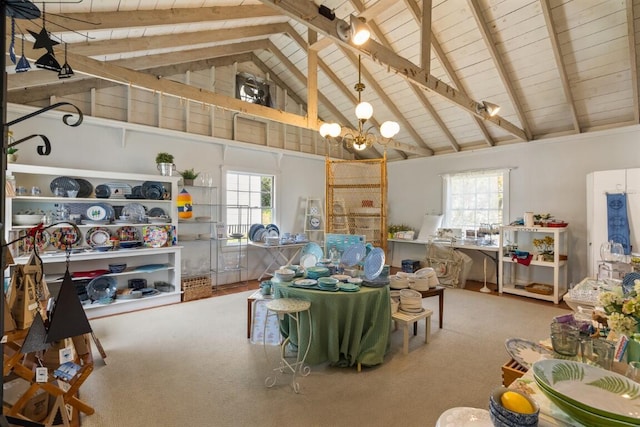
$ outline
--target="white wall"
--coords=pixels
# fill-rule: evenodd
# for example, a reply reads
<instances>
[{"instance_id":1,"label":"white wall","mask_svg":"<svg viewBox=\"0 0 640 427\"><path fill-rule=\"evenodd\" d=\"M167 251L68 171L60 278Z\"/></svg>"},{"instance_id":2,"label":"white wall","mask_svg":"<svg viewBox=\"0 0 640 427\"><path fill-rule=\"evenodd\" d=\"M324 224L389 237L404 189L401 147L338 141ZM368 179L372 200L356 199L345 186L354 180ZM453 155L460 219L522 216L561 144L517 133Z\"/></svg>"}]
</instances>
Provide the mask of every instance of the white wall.
<instances>
[{"instance_id":1,"label":"white wall","mask_svg":"<svg viewBox=\"0 0 640 427\"><path fill-rule=\"evenodd\" d=\"M510 177L511 222L526 211L547 212L570 223L570 261L569 281L576 283L587 275L586 220L586 175L591 171L640 167L640 126L623 129L531 142L464 153L392 162L388 164L388 223L405 223L419 230L424 213L440 213L442 209L441 174L476 169L513 167ZM74 128L62 124L60 112L50 112L11 127L17 139L35 133L46 134L52 142L53 152L49 157L37 156L35 148L39 140L22 143L19 153L21 163L129 172L156 173L155 156L157 152L166 151L174 154L178 170L194 167L198 171L211 173L215 178L215 185L220 188L223 168L273 173L278 176L276 193L278 214L277 223L282 231L298 232L303 230L303 203L307 196L324 198L324 157L309 154L290 152L220 139L87 117L81 126ZM33 110L9 104L8 121ZM470 278L480 279L482 275L482 258L474 257L475 262ZM414 255L424 257L423 250ZM257 263L255 271L259 271L261 264Z\"/></svg>"},{"instance_id":2,"label":"white wall","mask_svg":"<svg viewBox=\"0 0 640 427\"><path fill-rule=\"evenodd\" d=\"M307 196L324 197L325 158L321 156L256 147L248 144L168 130L164 130L89 117L78 127L68 127L61 121L61 112L49 112L11 127L17 140L31 134L44 134L51 140L52 152L49 156L37 156L36 147L42 143L39 138L23 143L19 146L19 163L37 165L138 173L159 174L156 168L155 157L158 152L165 151L174 155L178 171L190 168L211 174L222 198L221 182L225 170L261 172L276 175L276 197L277 217L275 222L282 232L302 232L304 227L304 210L299 210ZM253 250L250 255L250 262L253 268L248 277L256 278L271 260L264 250ZM10 104L8 111L8 122L34 109Z\"/></svg>"},{"instance_id":3,"label":"white wall","mask_svg":"<svg viewBox=\"0 0 640 427\"><path fill-rule=\"evenodd\" d=\"M442 213L442 184L440 175L475 169L502 168L513 168L510 174L510 222L523 215L526 210L541 213L550 212L555 218L567 221L570 229L569 256L569 282L577 283L587 276L586 189L586 175L591 171L638 167L640 163L640 126L582 135L524 143L472 152L394 162L388 164L389 204L388 223L405 223L419 230L424 213ZM482 255L476 255L470 278L482 279ZM413 255L419 259L424 257L423 248L413 248Z\"/></svg>"}]
</instances>

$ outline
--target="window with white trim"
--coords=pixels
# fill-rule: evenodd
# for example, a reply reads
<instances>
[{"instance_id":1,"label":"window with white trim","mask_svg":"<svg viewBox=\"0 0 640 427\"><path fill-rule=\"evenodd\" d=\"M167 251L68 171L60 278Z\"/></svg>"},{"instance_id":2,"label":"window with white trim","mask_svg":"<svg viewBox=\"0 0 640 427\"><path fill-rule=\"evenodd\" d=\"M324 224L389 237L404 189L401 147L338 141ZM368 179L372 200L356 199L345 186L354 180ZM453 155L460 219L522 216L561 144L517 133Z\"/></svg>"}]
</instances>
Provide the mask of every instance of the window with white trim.
<instances>
[{"instance_id":1,"label":"window with white trim","mask_svg":"<svg viewBox=\"0 0 640 427\"><path fill-rule=\"evenodd\" d=\"M251 224L265 224L273 223L275 217L274 206L274 194L275 175L228 171L226 175L226 197L225 195L227 229L229 233L248 233ZM248 218L242 216L249 214ZM237 206L245 206L243 208Z\"/></svg>"},{"instance_id":2,"label":"window with white trim","mask_svg":"<svg viewBox=\"0 0 640 427\"><path fill-rule=\"evenodd\" d=\"M466 230L484 228L487 224L494 225L503 225L508 222L509 214L509 169L498 169L494 170L487 170L473 171L443 175L444 218L442 228L459 228Z\"/></svg>"}]
</instances>

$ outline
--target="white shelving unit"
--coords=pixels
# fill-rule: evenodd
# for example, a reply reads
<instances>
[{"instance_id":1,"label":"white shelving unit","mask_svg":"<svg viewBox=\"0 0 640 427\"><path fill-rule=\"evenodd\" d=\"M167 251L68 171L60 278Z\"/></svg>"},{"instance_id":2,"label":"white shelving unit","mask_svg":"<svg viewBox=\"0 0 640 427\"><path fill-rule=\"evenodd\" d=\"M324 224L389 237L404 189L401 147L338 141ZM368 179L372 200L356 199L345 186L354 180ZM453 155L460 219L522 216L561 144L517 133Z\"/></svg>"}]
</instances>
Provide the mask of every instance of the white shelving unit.
<instances>
[{"instance_id":1,"label":"white shelving unit","mask_svg":"<svg viewBox=\"0 0 640 427\"><path fill-rule=\"evenodd\" d=\"M241 282L247 279L248 264L247 247L248 238L247 233L249 227L248 223L243 223L239 230L231 229L225 222L225 218L228 212L235 212L239 218L243 218L248 221L249 214L247 206L232 206L217 204L218 196L216 187L194 186L183 186L192 197L193 215L191 219L180 219L180 233L177 239L184 248L182 271L183 278L197 277L206 275L210 277L214 288L224 283L234 283ZM241 238L234 238L230 235L236 232L244 234Z\"/></svg>"},{"instance_id":2,"label":"white shelving unit","mask_svg":"<svg viewBox=\"0 0 640 427\"><path fill-rule=\"evenodd\" d=\"M500 230L499 249L499 292L524 296L559 303L568 289L568 231L568 227L547 227L501 226ZM553 250L554 254L554 261L537 261L533 244L533 238L539 239L550 235L554 240ZM517 245L519 251L526 251L535 255L528 266L522 265L506 253L506 245ZM547 284L553 288L553 292L548 295L529 291L524 287L537 284Z\"/></svg>"},{"instance_id":3,"label":"white shelving unit","mask_svg":"<svg viewBox=\"0 0 640 427\"><path fill-rule=\"evenodd\" d=\"M117 299L110 304L88 303L84 305L88 317L93 318L162 305L180 302L181 298L181 247L176 245L173 237L177 234L177 185L179 177L173 177L38 166L19 164L9 164L7 170L16 178L16 185L30 188L37 185L41 191L41 196L18 196L5 199L5 210L6 223L5 238L9 243L34 226L19 226L12 223L13 214L25 210L52 212L63 204L72 211L82 212L96 204L109 204L116 211L130 203L141 203L148 211L153 208L160 208L172 219L167 224L147 224L137 223L79 224L78 228L82 234L80 242L74 247L69 259L69 269L71 273L107 270L110 263L127 263L127 269L121 273L108 274L117 279L118 289L127 289L129 279L142 278L147 280L148 287L153 287L154 281L165 281L175 286L173 291L136 299ZM94 193L85 198L56 197L50 189L50 182L57 177L81 178L91 183L94 189L98 185L108 183L135 186L148 181L160 182L170 196L161 200L114 198L95 198ZM102 252L92 249L85 238L90 229L98 226L106 229L114 236L120 227L130 227L143 238L144 227L168 227L167 242L160 247L141 247L133 249L121 249ZM49 243L40 253L47 283L54 287L59 284L66 268L66 253ZM16 263L25 264L30 254L15 243L10 249ZM154 265L152 270L137 267ZM56 228L49 228L48 233L53 233ZM81 276L73 280L87 280ZM10 275L10 268L6 275Z\"/></svg>"}]
</instances>

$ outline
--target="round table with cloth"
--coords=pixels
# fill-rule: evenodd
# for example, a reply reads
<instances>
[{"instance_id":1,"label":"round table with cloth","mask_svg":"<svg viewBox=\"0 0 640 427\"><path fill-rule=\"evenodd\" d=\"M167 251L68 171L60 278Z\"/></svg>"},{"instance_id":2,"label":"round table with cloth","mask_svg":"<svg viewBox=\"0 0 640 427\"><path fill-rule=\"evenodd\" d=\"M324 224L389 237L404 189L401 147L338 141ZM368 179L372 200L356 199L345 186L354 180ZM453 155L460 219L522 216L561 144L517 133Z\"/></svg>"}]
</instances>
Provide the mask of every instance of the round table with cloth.
<instances>
[{"instance_id":1,"label":"round table with cloth","mask_svg":"<svg viewBox=\"0 0 640 427\"><path fill-rule=\"evenodd\" d=\"M374 288L362 286L358 292L328 291L292 287L290 283L282 282L272 279L272 283L275 284L274 296L307 300L311 302L312 341L306 360L307 364L314 365L328 362L333 365L344 367L358 365L372 366L382 363L385 355L390 347L391 315L389 286ZM300 348L307 348L306 333L302 337L302 342L298 342L294 326L291 330L291 341ZM289 336L289 319L284 319L280 324L282 335ZM300 330L308 330L309 317L302 315Z\"/></svg>"}]
</instances>

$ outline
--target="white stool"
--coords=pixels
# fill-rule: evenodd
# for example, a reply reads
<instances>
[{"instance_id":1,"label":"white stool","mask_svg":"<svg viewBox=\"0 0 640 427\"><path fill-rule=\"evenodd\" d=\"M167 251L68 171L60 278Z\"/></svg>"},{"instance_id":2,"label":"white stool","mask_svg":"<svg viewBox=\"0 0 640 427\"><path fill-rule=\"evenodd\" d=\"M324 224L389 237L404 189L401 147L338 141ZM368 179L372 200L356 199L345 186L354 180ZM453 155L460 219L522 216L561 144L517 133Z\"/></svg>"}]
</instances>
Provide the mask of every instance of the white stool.
<instances>
[{"instance_id":1,"label":"white stool","mask_svg":"<svg viewBox=\"0 0 640 427\"><path fill-rule=\"evenodd\" d=\"M392 318L394 321L396 331L399 323L403 325L403 336L404 340L403 347L403 352L406 356L408 354L409 338L409 326L415 324L421 319L425 319L425 343L428 343L431 328L430 324L431 316L434 313L430 310L426 309L420 313L408 313L399 311L392 314Z\"/></svg>"},{"instance_id":2,"label":"white stool","mask_svg":"<svg viewBox=\"0 0 640 427\"><path fill-rule=\"evenodd\" d=\"M286 357L286 348L290 341L290 335L280 344L280 363L278 367L273 369L275 373L273 376L268 376L265 380L265 385L270 388L276 383L278 375L284 372L285 368L291 371L293 377L291 385L295 393L299 393L299 385L295 378L298 371L302 376L306 376L310 374L310 367L304 363L310 348L312 334L311 315L310 310L311 302L303 300L288 298L277 298L270 301L266 304L267 312L268 317L270 311L278 315L279 320L283 320L286 314L291 320L295 321L298 340L300 343L300 313L306 312L309 318L309 337L306 349L301 359L300 354L300 348L298 348L295 362L289 362ZM266 344L263 342L266 351Z\"/></svg>"}]
</instances>

